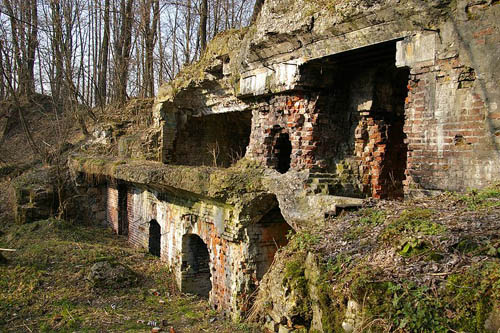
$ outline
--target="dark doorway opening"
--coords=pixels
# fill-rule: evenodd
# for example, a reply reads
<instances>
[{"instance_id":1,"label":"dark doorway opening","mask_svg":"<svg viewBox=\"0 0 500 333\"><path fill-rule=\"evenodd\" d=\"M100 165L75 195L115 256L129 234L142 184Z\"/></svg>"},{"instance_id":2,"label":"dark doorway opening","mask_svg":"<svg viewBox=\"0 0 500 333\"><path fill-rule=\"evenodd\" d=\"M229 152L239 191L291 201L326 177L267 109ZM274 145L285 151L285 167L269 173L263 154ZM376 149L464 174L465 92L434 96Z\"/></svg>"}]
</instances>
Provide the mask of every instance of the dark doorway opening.
<instances>
[{"instance_id":1,"label":"dark doorway opening","mask_svg":"<svg viewBox=\"0 0 500 333\"><path fill-rule=\"evenodd\" d=\"M407 162L407 144L405 143L406 135L404 132L404 124L405 120L404 111L405 101L408 92L407 87L409 74L409 69L405 68L397 68L392 64L380 68L376 75L375 84L374 104L373 108L378 114L378 116L386 126L385 132L380 136L386 135L384 158L381 162L380 173L378 181L381 187L378 193L381 198L386 198L395 199L404 197L403 184ZM376 193L376 188L371 193Z\"/></svg>"},{"instance_id":2,"label":"dark doorway opening","mask_svg":"<svg viewBox=\"0 0 500 333\"><path fill-rule=\"evenodd\" d=\"M290 168L291 160L292 146L289 138L289 134L285 133L281 133L277 139L275 147L275 152L277 159L277 171L283 174L287 172Z\"/></svg>"},{"instance_id":3,"label":"dark doorway opening","mask_svg":"<svg viewBox=\"0 0 500 333\"><path fill-rule=\"evenodd\" d=\"M150 221L149 232L149 253L150 253L155 256L160 257L161 251L161 230L160 226L156 220L152 220Z\"/></svg>"},{"instance_id":4,"label":"dark doorway opening","mask_svg":"<svg viewBox=\"0 0 500 333\"><path fill-rule=\"evenodd\" d=\"M128 235L128 231L129 225L128 221L127 202L127 187L123 184L119 184L118 187L118 234L123 235Z\"/></svg>"},{"instance_id":5,"label":"dark doorway opening","mask_svg":"<svg viewBox=\"0 0 500 333\"><path fill-rule=\"evenodd\" d=\"M256 276L258 280L261 280L264 275L268 270L274 260L274 257L279 248L285 246L288 242L288 234L293 232L293 230L283 217L279 208L277 205L266 213L259 222L254 225L251 232L253 240L253 244L255 244L257 253L255 257L256 263Z\"/></svg>"},{"instance_id":6,"label":"dark doorway opening","mask_svg":"<svg viewBox=\"0 0 500 333\"><path fill-rule=\"evenodd\" d=\"M365 195L377 198L403 198L403 185L407 160L407 146L405 142L404 124L405 120L405 101L408 91L409 69L396 67L396 40L392 40L351 50L311 61L305 64L301 70L301 79L304 86L319 92L318 106L322 120L319 134L321 138L316 151L316 159L324 162L321 172L330 173L342 180L341 188L332 187L332 194L355 196Z\"/></svg>"},{"instance_id":7,"label":"dark doorway opening","mask_svg":"<svg viewBox=\"0 0 500 333\"><path fill-rule=\"evenodd\" d=\"M181 270L182 274L181 291L185 293L189 293L201 296L202 297L208 297L211 289L212 289L210 269L210 258L207 246L199 236L194 234L188 234L183 236L182 245L182 263Z\"/></svg>"}]
</instances>

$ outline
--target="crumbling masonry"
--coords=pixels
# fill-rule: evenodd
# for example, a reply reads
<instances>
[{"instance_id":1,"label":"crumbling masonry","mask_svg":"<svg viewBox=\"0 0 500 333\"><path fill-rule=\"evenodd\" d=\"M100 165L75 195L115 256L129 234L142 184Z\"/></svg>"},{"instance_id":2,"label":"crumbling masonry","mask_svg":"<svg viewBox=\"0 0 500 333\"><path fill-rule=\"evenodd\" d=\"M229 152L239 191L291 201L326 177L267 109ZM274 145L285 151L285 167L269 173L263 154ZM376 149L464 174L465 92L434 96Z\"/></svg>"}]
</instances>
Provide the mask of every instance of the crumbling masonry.
<instances>
[{"instance_id":1,"label":"crumbling masonry","mask_svg":"<svg viewBox=\"0 0 500 333\"><path fill-rule=\"evenodd\" d=\"M95 177L93 195L102 197L91 204L93 216L98 220L106 210L107 221L117 233L127 235L130 243L156 254L174 271L181 291L208 296L213 307L237 317L246 312L252 303L252 295L272 261L277 248L286 244L288 232L324 222L324 217L345 207L360 204L358 198L393 198L485 186L500 175L500 93L499 6L497 1L376 1L351 1L329 8L317 9L314 0L267 1L256 24L248 30L224 33L212 42L203 58L161 89L153 107L151 132L156 139L140 145L156 156L157 162L130 160L130 149L121 149L120 159L99 159L81 156L73 158L70 163L77 180ZM116 138L121 147L131 142L129 137Z\"/></svg>"}]
</instances>

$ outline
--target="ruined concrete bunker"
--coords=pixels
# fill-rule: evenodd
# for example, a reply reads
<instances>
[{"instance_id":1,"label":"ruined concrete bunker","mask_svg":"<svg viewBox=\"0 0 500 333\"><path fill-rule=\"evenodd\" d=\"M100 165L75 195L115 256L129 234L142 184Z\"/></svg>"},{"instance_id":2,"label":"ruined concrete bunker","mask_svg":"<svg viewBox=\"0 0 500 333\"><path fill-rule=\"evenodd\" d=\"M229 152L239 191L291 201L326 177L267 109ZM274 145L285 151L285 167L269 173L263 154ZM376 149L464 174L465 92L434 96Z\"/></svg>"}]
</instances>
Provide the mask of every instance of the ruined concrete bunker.
<instances>
[{"instance_id":1,"label":"ruined concrete bunker","mask_svg":"<svg viewBox=\"0 0 500 333\"><path fill-rule=\"evenodd\" d=\"M231 44L235 49L220 48L220 54L207 54L201 62L161 89L152 111L152 132L156 138L148 147L157 161L136 161L125 155L115 159L97 160L81 156L73 158L70 163L77 179L99 175L89 190L94 194L91 212L97 220L104 219L118 234L127 235L130 243L160 257L173 271L181 291L208 297L213 307L237 318L248 311L254 293L279 247L287 243L287 234L312 224L321 225L325 217L346 207L361 205L361 198L399 198L486 185L500 174L498 90L495 86L499 76L498 50L491 52L482 41L499 42L498 32L489 29L490 20L471 22L451 16L449 12L417 5L406 11L406 4L382 1L382 5L367 9L367 15L329 21L327 15L291 22L269 1L263 8L263 16L249 33L226 34L212 43ZM498 6L479 8L490 18L498 14ZM201 70L203 74L195 78L193 73ZM466 12L473 7L459 7Z\"/></svg>"}]
</instances>

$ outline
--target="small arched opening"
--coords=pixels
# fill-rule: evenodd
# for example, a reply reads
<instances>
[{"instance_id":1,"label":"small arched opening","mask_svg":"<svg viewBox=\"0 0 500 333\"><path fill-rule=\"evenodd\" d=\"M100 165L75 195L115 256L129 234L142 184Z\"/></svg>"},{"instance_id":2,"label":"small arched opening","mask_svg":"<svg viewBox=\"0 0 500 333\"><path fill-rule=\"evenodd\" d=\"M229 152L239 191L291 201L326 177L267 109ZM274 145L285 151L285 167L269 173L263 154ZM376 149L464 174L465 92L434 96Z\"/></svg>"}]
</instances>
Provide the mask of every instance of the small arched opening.
<instances>
[{"instance_id":1,"label":"small arched opening","mask_svg":"<svg viewBox=\"0 0 500 333\"><path fill-rule=\"evenodd\" d=\"M181 272L182 276L181 285L181 291L185 293L189 293L201 296L202 297L208 297L211 289L212 289L210 269L210 258L207 246L199 236L194 234L188 234L183 236L182 243L182 261Z\"/></svg>"},{"instance_id":2,"label":"small arched opening","mask_svg":"<svg viewBox=\"0 0 500 333\"><path fill-rule=\"evenodd\" d=\"M154 219L150 221L149 226L149 253L155 256L160 257L161 251L161 229L159 223L155 220Z\"/></svg>"},{"instance_id":3,"label":"small arched opening","mask_svg":"<svg viewBox=\"0 0 500 333\"><path fill-rule=\"evenodd\" d=\"M283 174L287 172L290 168L291 160L292 146L289 137L289 133L281 133L278 137L276 141L275 150L275 155L277 159L277 171Z\"/></svg>"},{"instance_id":4,"label":"small arched opening","mask_svg":"<svg viewBox=\"0 0 500 333\"><path fill-rule=\"evenodd\" d=\"M254 244L256 251L255 259L256 265L256 276L258 280L261 280L264 275L268 270L274 260L274 257L279 248L283 247L288 243L288 239L287 235L294 231L286 221L281 213L279 206L277 204L275 207L268 211L252 229L252 237L255 243Z\"/></svg>"}]
</instances>

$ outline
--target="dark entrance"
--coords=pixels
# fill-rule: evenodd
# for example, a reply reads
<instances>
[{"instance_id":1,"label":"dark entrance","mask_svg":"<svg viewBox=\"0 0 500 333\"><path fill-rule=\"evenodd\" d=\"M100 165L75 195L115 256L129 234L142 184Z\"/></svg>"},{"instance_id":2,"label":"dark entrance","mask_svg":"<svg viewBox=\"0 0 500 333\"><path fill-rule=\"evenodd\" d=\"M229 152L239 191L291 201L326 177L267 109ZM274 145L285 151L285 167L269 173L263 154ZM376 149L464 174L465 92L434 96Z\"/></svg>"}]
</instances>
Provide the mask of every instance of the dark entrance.
<instances>
[{"instance_id":1,"label":"dark entrance","mask_svg":"<svg viewBox=\"0 0 500 333\"><path fill-rule=\"evenodd\" d=\"M398 198L403 196L403 187L407 158L407 148L404 131L405 115L405 100L408 90L409 69L396 67L396 39L339 53L309 62L302 68L304 85L314 89L319 95L317 102L319 115L322 119L318 132L319 140L315 159L325 161L321 171L332 174L342 180L342 186L332 187L336 194L352 196L367 195L376 198Z\"/></svg>"},{"instance_id":2,"label":"dark entrance","mask_svg":"<svg viewBox=\"0 0 500 333\"><path fill-rule=\"evenodd\" d=\"M292 148L288 133L281 133L277 139L275 147L275 152L277 159L277 171L281 173L286 173L290 168Z\"/></svg>"},{"instance_id":3,"label":"dark entrance","mask_svg":"<svg viewBox=\"0 0 500 333\"><path fill-rule=\"evenodd\" d=\"M379 146L385 145L384 157L380 164L380 169L378 183L380 186L380 190L374 189L371 192L379 194L381 198L388 198L392 199L404 197L403 182L406 179L405 172L407 161L407 154L408 148L405 142L406 136L404 132L404 121L405 123L404 111L405 99L408 93L407 88L408 78L410 73L407 68L397 68L392 64L383 65L377 72L374 87L374 103L373 108L376 112L374 118L379 120L385 126L380 126L381 132L380 138L386 139Z\"/></svg>"},{"instance_id":4,"label":"dark entrance","mask_svg":"<svg viewBox=\"0 0 500 333\"><path fill-rule=\"evenodd\" d=\"M182 247L182 265L181 269L182 273L181 292L195 294L207 298L212 287L210 279L210 259L207 246L199 236L194 234L188 234L183 236Z\"/></svg>"},{"instance_id":5,"label":"dark entrance","mask_svg":"<svg viewBox=\"0 0 500 333\"><path fill-rule=\"evenodd\" d=\"M149 232L149 253L150 253L155 256L160 257L161 251L160 252L161 236L161 230L160 226L156 220L152 220L150 221Z\"/></svg>"},{"instance_id":6,"label":"dark entrance","mask_svg":"<svg viewBox=\"0 0 500 333\"><path fill-rule=\"evenodd\" d=\"M252 113L249 111L241 111L218 114L207 115L200 117L188 117L186 123L180 128L176 139L174 143L174 147L171 158L172 162L181 165L191 165L195 166L206 165L221 167L228 167L236 162L244 156L250 139Z\"/></svg>"},{"instance_id":7,"label":"dark entrance","mask_svg":"<svg viewBox=\"0 0 500 333\"><path fill-rule=\"evenodd\" d=\"M127 209L127 189L126 185L122 184L118 184L118 206L119 204L118 213L118 234L123 235L128 235L128 226L129 228Z\"/></svg>"},{"instance_id":8,"label":"dark entrance","mask_svg":"<svg viewBox=\"0 0 500 333\"><path fill-rule=\"evenodd\" d=\"M273 262L277 250L288 243L287 235L294 231L285 220L281 213L279 206L277 205L264 215L260 221L251 228L251 236L256 247L257 254L255 257L257 267L256 274L258 280L261 280Z\"/></svg>"}]
</instances>

